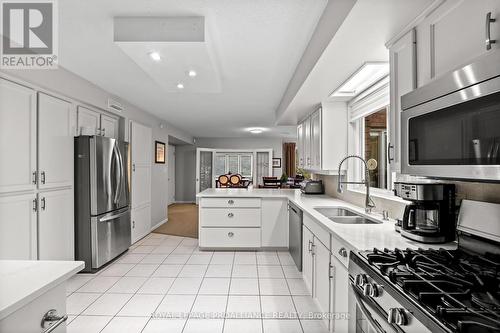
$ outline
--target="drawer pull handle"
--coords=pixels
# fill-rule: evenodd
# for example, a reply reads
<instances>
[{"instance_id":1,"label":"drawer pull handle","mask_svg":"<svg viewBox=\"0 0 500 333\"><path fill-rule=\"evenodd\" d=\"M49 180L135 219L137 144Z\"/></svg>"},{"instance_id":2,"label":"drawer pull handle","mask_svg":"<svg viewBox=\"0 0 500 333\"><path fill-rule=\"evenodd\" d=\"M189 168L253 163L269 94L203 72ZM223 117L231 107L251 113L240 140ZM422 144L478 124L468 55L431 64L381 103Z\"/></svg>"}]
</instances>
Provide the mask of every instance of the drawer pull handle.
<instances>
[{"instance_id":1,"label":"drawer pull handle","mask_svg":"<svg viewBox=\"0 0 500 333\"><path fill-rule=\"evenodd\" d=\"M343 246L338 252L340 256L345 257L347 257L347 251Z\"/></svg>"},{"instance_id":2,"label":"drawer pull handle","mask_svg":"<svg viewBox=\"0 0 500 333\"><path fill-rule=\"evenodd\" d=\"M228 216L230 218L234 217L234 214L232 213L228 213L227 217Z\"/></svg>"},{"instance_id":3,"label":"drawer pull handle","mask_svg":"<svg viewBox=\"0 0 500 333\"><path fill-rule=\"evenodd\" d=\"M67 321L68 317L67 315L62 316L58 316L57 314L57 310L53 309L50 309L43 317L41 323L41 327L45 329L42 333L48 333L52 332L59 326L63 323ZM49 326L46 329L46 323L49 322L55 322Z\"/></svg>"},{"instance_id":4,"label":"drawer pull handle","mask_svg":"<svg viewBox=\"0 0 500 333\"><path fill-rule=\"evenodd\" d=\"M234 200L230 199L229 201L228 199L228 204L233 205L234 204Z\"/></svg>"},{"instance_id":5,"label":"drawer pull handle","mask_svg":"<svg viewBox=\"0 0 500 333\"><path fill-rule=\"evenodd\" d=\"M230 237L230 238L234 236L234 233L232 232L228 232L228 237Z\"/></svg>"}]
</instances>

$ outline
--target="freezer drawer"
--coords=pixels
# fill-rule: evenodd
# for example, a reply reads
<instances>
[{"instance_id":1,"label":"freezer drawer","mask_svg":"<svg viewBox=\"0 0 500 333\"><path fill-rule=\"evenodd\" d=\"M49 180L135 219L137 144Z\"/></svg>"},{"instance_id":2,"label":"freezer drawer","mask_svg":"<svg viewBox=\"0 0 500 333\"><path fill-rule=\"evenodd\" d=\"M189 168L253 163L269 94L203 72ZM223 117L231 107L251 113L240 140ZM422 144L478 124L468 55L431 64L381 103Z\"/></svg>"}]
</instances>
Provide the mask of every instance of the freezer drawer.
<instances>
[{"instance_id":1,"label":"freezer drawer","mask_svg":"<svg viewBox=\"0 0 500 333\"><path fill-rule=\"evenodd\" d=\"M125 209L116 211L96 217L92 217L91 222L92 252L92 268L95 269L99 268L125 251L130 247L131 243L130 209L128 207Z\"/></svg>"}]
</instances>

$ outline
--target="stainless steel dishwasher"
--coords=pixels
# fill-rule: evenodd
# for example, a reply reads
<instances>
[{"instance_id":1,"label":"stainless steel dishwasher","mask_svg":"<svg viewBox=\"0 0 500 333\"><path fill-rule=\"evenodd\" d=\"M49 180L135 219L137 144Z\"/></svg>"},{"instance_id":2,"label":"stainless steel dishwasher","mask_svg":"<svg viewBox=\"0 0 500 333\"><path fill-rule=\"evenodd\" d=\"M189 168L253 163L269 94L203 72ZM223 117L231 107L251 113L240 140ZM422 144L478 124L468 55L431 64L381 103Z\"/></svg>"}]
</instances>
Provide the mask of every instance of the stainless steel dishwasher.
<instances>
[{"instance_id":1,"label":"stainless steel dishwasher","mask_svg":"<svg viewBox=\"0 0 500 333\"><path fill-rule=\"evenodd\" d=\"M289 251L299 271L302 271L302 242L303 214L302 210L292 203L290 201L288 204L289 218Z\"/></svg>"}]
</instances>

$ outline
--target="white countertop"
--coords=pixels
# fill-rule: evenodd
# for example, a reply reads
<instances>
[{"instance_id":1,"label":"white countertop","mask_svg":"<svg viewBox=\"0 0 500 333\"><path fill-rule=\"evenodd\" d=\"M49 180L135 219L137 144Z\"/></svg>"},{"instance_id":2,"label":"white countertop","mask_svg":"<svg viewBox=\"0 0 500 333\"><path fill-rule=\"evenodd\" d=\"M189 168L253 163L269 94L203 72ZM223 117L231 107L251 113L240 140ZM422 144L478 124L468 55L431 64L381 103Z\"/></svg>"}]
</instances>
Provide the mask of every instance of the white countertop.
<instances>
[{"instance_id":1,"label":"white countertop","mask_svg":"<svg viewBox=\"0 0 500 333\"><path fill-rule=\"evenodd\" d=\"M324 195L305 195L296 189L230 189L212 188L199 193L196 197L255 197L266 198L271 197L286 198L296 205L339 239L344 241L347 246L352 250L357 251L370 250L375 247L380 249L387 248L391 249L398 248L402 249L409 248L439 248L454 249L457 247L456 242L435 245L419 243L405 238L395 231L394 226L396 220L383 221L380 213L375 213L367 215L362 208L340 200ZM340 224L332 221L315 210L314 207L343 207L348 208L358 213L363 216L368 216L383 223L377 224Z\"/></svg>"},{"instance_id":2,"label":"white countertop","mask_svg":"<svg viewBox=\"0 0 500 333\"><path fill-rule=\"evenodd\" d=\"M38 261L0 260L0 320L19 309L47 291L65 281L84 268L84 262L80 261Z\"/></svg>"}]
</instances>

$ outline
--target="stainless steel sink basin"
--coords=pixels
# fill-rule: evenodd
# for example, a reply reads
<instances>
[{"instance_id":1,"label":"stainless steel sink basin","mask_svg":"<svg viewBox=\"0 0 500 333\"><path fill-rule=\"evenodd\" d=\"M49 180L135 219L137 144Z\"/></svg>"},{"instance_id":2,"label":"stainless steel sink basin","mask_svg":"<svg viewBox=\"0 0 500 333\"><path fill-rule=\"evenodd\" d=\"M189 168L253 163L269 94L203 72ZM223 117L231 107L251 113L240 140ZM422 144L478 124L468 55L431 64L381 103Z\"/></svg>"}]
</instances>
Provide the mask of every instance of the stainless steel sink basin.
<instances>
[{"instance_id":1,"label":"stainless steel sink basin","mask_svg":"<svg viewBox=\"0 0 500 333\"><path fill-rule=\"evenodd\" d=\"M333 222L341 224L377 224L381 223L375 220L371 219L361 216L351 216L347 217L343 216L338 216L336 217L329 217Z\"/></svg>"},{"instance_id":2,"label":"stainless steel sink basin","mask_svg":"<svg viewBox=\"0 0 500 333\"><path fill-rule=\"evenodd\" d=\"M336 223L343 224L379 224L380 222L376 220L363 216L355 212L345 208L337 207L319 207L314 209L331 220Z\"/></svg>"},{"instance_id":3,"label":"stainless steel sink basin","mask_svg":"<svg viewBox=\"0 0 500 333\"><path fill-rule=\"evenodd\" d=\"M323 207L321 208L315 208L316 211L329 218L335 216L335 217L340 216L358 216L360 215L348 209L337 207Z\"/></svg>"}]
</instances>

